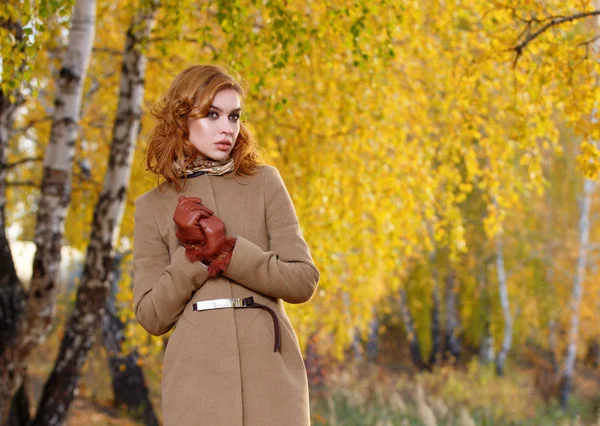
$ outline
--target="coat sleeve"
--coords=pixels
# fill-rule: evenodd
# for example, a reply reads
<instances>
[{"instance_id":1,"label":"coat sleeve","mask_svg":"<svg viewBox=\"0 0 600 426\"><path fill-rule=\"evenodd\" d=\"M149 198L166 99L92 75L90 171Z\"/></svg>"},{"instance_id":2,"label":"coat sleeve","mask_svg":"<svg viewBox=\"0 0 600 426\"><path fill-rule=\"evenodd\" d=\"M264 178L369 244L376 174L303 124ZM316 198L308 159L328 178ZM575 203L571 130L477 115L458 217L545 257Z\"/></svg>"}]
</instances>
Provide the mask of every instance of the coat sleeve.
<instances>
[{"instance_id":1,"label":"coat sleeve","mask_svg":"<svg viewBox=\"0 0 600 426\"><path fill-rule=\"evenodd\" d=\"M170 256L167 244L163 240L156 220L149 205L145 202L143 196L136 200L136 206L134 220L134 251L133 255L134 275L134 308L136 318L145 330L154 335L162 335L171 329L195 291L203 285L209 278L207 268L199 262L189 262L185 255L185 249L181 246Z\"/></svg>"},{"instance_id":2,"label":"coat sleeve","mask_svg":"<svg viewBox=\"0 0 600 426\"><path fill-rule=\"evenodd\" d=\"M277 169L265 166L264 181L266 222L270 245L270 250L266 251L250 241L239 236L228 267L224 275L250 289L269 296L282 299L289 303L302 303L310 300L316 289L320 277L319 272L312 260L309 249L303 237L291 198Z\"/></svg>"}]
</instances>

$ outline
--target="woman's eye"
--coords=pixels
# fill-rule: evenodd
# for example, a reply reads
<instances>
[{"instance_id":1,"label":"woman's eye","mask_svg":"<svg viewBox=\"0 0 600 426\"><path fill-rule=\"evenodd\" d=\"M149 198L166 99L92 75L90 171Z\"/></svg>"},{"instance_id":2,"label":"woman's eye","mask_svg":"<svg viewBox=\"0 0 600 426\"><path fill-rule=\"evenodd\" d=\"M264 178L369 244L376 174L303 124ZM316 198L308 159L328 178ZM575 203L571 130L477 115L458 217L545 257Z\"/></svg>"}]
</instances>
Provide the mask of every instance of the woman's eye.
<instances>
[{"instance_id":1,"label":"woman's eye","mask_svg":"<svg viewBox=\"0 0 600 426\"><path fill-rule=\"evenodd\" d=\"M235 122L239 121L240 117L240 115L238 114L231 114L233 115L229 115L231 116L229 117L231 121Z\"/></svg>"},{"instance_id":2,"label":"woman's eye","mask_svg":"<svg viewBox=\"0 0 600 426\"><path fill-rule=\"evenodd\" d=\"M215 111L209 111L207 115L207 117L213 118L217 118L219 117L217 112Z\"/></svg>"}]
</instances>

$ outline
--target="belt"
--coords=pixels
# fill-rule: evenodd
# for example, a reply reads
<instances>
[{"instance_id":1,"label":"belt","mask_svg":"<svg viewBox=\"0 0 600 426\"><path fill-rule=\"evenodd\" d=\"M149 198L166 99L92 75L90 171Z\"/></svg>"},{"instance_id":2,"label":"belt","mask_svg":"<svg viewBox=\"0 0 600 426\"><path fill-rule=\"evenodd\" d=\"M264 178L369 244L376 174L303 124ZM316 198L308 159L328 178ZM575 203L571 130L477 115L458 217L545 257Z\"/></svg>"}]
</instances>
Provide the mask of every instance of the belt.
<instances>
[{"instance_id":1,"label":"belt","mask_svg":"<svg viewBox=\"0 0 600 426\"><path fill-rule=\"evenodd\" d=\"M193 303L193 311L198 311L229 308L257 308L265 310L269 312L274 322L275 341L274 348L274 352L280 351L281 343L279 322L276 313L268 306L254 302L253 297L248 297L246 298L217 299L201 301Z\"/></svg>"}]
</instances>

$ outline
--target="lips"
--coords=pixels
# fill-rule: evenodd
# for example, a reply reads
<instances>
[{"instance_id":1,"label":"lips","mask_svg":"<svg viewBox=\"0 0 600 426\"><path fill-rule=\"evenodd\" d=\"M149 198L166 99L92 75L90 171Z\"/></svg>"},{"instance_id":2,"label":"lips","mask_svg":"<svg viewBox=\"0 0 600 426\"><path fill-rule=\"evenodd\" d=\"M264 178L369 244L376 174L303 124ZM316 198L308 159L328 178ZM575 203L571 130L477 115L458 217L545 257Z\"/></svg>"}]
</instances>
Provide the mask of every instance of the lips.
<instances>
[{"instance_id":1,"label":"lips","mask_svg":"<svg viewBox=\"0 0 600 426\"><path fill-rule=\"evenodd\" d=\"M230 141L226 140L222 140L215 143L216 148L221 151L228 151L231 147L232 145Z\"/></svg>"}]
</instances>

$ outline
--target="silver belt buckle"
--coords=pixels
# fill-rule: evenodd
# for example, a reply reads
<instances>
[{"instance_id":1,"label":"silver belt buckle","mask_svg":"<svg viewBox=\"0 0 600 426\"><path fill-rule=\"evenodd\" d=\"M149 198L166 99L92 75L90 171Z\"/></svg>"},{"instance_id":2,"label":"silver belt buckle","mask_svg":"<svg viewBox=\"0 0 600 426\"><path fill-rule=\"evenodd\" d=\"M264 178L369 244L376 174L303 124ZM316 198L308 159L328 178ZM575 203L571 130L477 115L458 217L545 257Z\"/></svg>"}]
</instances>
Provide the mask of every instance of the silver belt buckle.
<instances>
[{"instance_id":1,"label":"silver belt buckle","mask_svg":"<svg viewBox=\"0 0 600 426\"><path fill-rule=\"evenodd\" d=\"M231 298L227 299L218 299L208 300L196 302L192 305L193 307L193 311L199 311L215 309L233 308L237 308L244 307L244 299L240 298Z\"/></svg>"}]
</instances>

